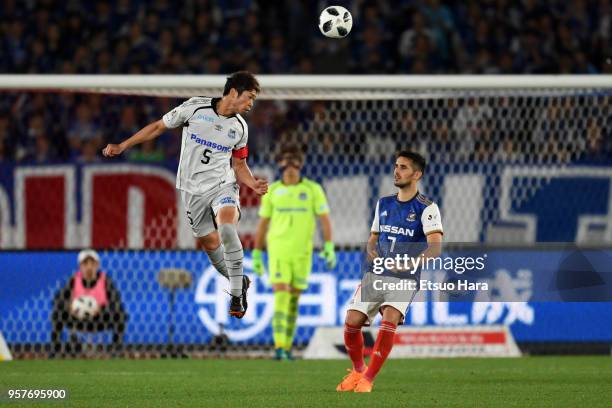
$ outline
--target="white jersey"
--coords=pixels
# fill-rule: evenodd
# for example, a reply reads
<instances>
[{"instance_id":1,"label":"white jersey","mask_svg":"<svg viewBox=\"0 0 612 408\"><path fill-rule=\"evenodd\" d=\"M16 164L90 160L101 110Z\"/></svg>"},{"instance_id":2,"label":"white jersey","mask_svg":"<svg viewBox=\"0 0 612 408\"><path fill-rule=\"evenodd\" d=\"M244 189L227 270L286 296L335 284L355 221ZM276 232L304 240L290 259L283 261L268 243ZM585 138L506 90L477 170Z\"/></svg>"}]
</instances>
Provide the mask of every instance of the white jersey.
<instances>
[{"instance_id":1,"label":"white jersey","mask_svg":"<svg viewBox=\"0 0 612 408\"><path fill-rule=\"evenodd\" d=\"M239 114L228 117L217 114L216 105L218 98L202 97L193 97L164 115L162 119L167 128L175 128L183 126L180 158L177 173L176 188L200 196L215 187L236 182L236 178L229 161L232 156L243 158L247 155L248 128L246 122Z\"/></svg>"}]
</instances>

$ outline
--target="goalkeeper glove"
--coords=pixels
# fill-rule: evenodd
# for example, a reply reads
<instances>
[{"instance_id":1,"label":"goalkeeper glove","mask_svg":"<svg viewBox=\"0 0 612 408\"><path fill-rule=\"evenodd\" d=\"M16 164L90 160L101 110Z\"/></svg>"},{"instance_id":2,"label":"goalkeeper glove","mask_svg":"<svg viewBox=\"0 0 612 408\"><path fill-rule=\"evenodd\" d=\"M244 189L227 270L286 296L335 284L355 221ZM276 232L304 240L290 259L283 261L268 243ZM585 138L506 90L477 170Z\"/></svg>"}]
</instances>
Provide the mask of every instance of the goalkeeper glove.
<instances>
[{"instance_id":1,"label":"goalkeeper glove","mask_svg":"<svg viewBox=\"0 0 612 408\"><path fill-rule=\"evenodd\" d=\"M326 241L324 245L323 251L320 253L319 257L325 259L326 265L329 270L334 269L336 265L337 261L335 252L334 243L330 241Z\"/></svg>"},{"instance_id":2,"label":"goalkeeper glove","mask_svg":"<svg viewBox=\"0 0 612 408\"><path fill-rule=\"evenodd\" d=\"M255 273L259 276L262 276L264 272L263 253L263 251L259 249L253 249L252 253L253 265L253 269Z\"/></svg>"}]
</instances>

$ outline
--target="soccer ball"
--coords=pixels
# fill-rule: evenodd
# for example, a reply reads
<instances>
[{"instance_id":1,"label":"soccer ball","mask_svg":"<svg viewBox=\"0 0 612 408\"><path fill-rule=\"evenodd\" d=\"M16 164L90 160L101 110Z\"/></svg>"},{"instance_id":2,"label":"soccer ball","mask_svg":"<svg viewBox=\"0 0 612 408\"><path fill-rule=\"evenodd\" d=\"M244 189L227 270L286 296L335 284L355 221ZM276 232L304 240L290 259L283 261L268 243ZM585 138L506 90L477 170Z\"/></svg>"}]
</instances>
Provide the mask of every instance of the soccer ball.
<instances>
[{"instance_id":1,"label":"soccer ball","mask_svg":"<svg viewBox=\"0 0 612 408\"><path fill-rule=\"evenodd\" d=\"M322 34L331 38L341 38L345 37L350 33L352 26L352 17L350 13L346 8L339 6L331 6L326 8L321 12L319 20L319 28Z\"/></svg>"},{"instance_id":2,"label":"soccer ball","mask_svg":"<svg viewBox=\"0 0 612 408\"><path fill-rule=\"evenodd\" d=\"M94 314L98 307L98 303L94 297L86 295L74 299L71 304L71 309L73 314L75 315L77 319L82 320L91 318Z\"/></svg>"}]
</instances>

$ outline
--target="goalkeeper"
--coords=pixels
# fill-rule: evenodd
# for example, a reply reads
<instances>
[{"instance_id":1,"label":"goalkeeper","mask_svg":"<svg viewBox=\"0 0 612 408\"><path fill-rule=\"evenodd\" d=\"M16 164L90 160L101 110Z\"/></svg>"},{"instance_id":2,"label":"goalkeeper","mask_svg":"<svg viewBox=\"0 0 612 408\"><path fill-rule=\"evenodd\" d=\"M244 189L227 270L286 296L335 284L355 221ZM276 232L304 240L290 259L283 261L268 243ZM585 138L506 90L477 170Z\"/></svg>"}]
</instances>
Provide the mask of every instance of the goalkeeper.
<instances>
[{"instance_id":1,"label":"goalkeeper","mask_svg":"<svg viewBox=\"0 0 612 408\"><path fill-rule=\"evenodd\" d=\"M308 287L308 277L311 271L312 263L313 240L317 215L320 220L324 241L324 249L320 256L324 258L329 269L335 268L336 261L328 203L324 191L318 183L301 176L301 170L304 164L303 152L296 146L283 147L276 159L282 174L281 179L273 183L263 197L259 214L260 218L255 238L255 248L252 253L254 270L260 277L264 271L263 255L264 239L267 244L269 277L274 293L274 310L272 325L276 360L292 359L291 350L296 327L299 295Z\"/></svg>"}]
</instances>

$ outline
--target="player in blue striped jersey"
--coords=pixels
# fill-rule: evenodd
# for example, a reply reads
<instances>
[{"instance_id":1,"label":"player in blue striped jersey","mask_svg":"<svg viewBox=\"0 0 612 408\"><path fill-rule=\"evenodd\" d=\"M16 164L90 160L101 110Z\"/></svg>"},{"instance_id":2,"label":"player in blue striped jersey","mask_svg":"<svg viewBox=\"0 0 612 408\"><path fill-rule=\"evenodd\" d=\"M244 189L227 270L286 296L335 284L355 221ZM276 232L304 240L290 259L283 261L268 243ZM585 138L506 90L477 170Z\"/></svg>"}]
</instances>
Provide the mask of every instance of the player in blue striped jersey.
<instances>
[{"instance_id":1,"label":"player in blue striped jersey","mask_svg":"<svg viewBox=\"0 0 612 408\"><path fill-rule=\"evenodd\" d=\"M371 392L374 379L391 351L396 328L401 323L418 289L405 291L371 291L374 280L384 276L387 281L400 282L405 279L419 279L419 268L412 264L406 266L397 264L389 268L383 268L366 272L357 290L347 311L344 336L345 346L354 367L337 387L337 391ZM377 203L368 244L368 258L375 266L377 260L394 258L398 255L419 258L423 261L440 255L443 231L441 218L438 206L419 192L416 185L426 170L426 160L420 154L408 151L400 151L396 157L394 173L394 184L399 189L397 194L381 198ZM379 311L382 315L382 321L368 367L365 366L363 351L363 338L361 329L368 321L372 321Z\"/></svg>"}]
</instances>

